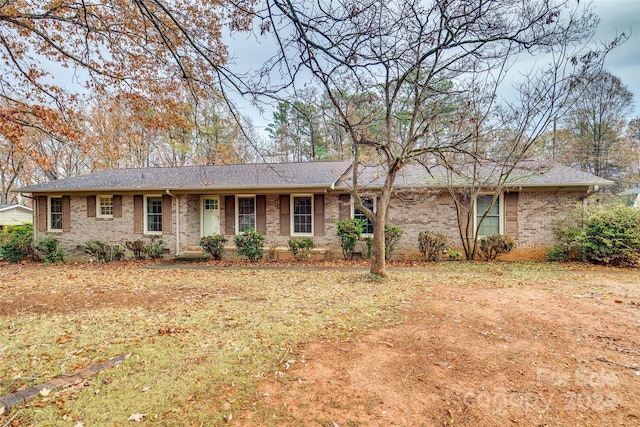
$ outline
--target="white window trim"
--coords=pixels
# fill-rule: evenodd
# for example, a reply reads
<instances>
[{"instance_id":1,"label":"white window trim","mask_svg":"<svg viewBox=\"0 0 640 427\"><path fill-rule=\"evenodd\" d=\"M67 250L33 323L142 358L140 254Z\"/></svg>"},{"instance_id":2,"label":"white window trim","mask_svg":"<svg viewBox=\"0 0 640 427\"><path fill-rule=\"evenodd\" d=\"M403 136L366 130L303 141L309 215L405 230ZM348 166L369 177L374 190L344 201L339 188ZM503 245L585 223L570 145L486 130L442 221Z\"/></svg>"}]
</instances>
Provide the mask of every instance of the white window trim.
<instances>
[{"instance_id":1,"label":"white window trim","mask_svg":"<svg viewBox=\"0 0 640 427\"><path fill-rule=\"evenodd\" d=\"M162 201L162 194L150 194L144 195L143 214L144 220L143 224L144 228L144 233L142 234L149 235L162 235L162 231L149 231L148 226L148 203L147 205L148 198L160 198Z\"/></svg>"},{"instance_id":2,"label":"white window trim","mask_svg":"<svg viewBox=\"0 0 640 427\"><path fill-rule=\"evenodd\" d=\"M252 228L255 230L257 226L256 207L256 194L240 194L235 196L235 226L236 234L241 234L239 223L239 198L253 198L254 202L254 223Z\"/></svg>"},{"instance_id":3,"label":"white window trim","mask_svg":"<svg viewBox=\"0 0 640 427\"><path fill-rule=\"evenodd\" d=\"M52 195L47 197L47 232L63 232L63 226L62 224L64 220L63 218L64 214L63 212L64 208L62 205L62 195ZM51 199L60 199L61 203L61 228L52 228L52 224L51 217L52 213L51 206Z\"/></svg>"},{"instance_id":4,"label":"white window trim","mask_svg":"<svg viewBox=\"0 0 640 427\"><path fill-rule=\"evenodd\" d=\"M498 199L499 207L499 234L504 234L504 194L505 193L501 192ZM478 219L477 200L478 196L493 196L495 193L479 193L474 199L474 216L473 214L474 222L474 229L477 234L478 227ZM475 238L481 238L486 236L480 235L478 234Z\"/></svg>"},{"instance_id":5,"label":"white window trim","mask_svg":"<svg viewBox=\"0 0 640 427\"><path fill-rule=\"evenodd\" d=\"M314 219L315 215L315 198L313 194L290 194L290 236L314 236L315 227L315 223ZM307 233L295 232L294 230L295 226L294 221L294 197L309 197L311 200L311 232Z\"/></svg>"},{"instance_id":6,"label":"white window trim","mask_svg":"<svg viewBox=\"0 0 640 427\"><path fill-rule=\"evenodd\" d=\"M373 202L373 213L377 212L377 197L374 195L362 195L361 198L371 198ZM355 217L355 209L356 211L355 201L352 196L351 201L351 212L350 216L353 220ZM373 233L367 233L363 232L362 235L364 237L373 237Z\"/></svg>"},{"instance_id":7,"label":"white window trim","mask_svg":"<svg viewBox=\"0 0 640 427\"><path fill-rule=\"evenodd\" d=\"M113 218L113 195L97 195L96 198L96 217L99 218L105 218L109 219ZM102 214L100 200L103 198L108 198L111 200L112 214L108 215L106 215Z\"/></svg>"}]
</instances>

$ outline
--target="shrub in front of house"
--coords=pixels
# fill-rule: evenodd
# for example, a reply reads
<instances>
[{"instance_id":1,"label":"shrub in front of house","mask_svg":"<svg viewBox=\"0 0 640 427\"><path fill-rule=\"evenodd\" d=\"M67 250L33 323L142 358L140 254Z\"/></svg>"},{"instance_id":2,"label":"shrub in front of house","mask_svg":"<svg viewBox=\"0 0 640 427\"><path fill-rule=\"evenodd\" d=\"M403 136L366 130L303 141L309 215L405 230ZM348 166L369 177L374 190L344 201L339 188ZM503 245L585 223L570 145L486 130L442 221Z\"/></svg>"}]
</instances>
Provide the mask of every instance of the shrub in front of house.
<instances>
[{"instance_id":1,"label":"shrub in front of house","mask_svg":"<svg viewBox=\"0 0 640 427\"><path fill-rule=\"evenodd\" d=\"M426 231L420 232L418 238L418 244L419 250L422 254L424 259L428 261L434 262L439 260L442 254L447 252L448 248L448 240L445 234L427 230Z\"/></svg>"},{"instance_id":2,"label":"shrub in front of house","mask_svg":"<svg viewBox=\"0 0 640 427\"><path fill-rule=\"evenodd\" d=\"M95 258L98 261L108 261L123 260L125 255L124 251L120 245L111 245L106 243L99 240L90 240L85 243L84 248L84 252L91 257Z\"/></svg>"},{"instance_id":3,"label":"shrub in front of house","mask_svg":"<svg viewBox=\"0 0 640 427\"><path fill-rule=\"evenodd\" d=\"M99 261L108 261L109 245L99 240L90 240L85 243L84 248L85 253Z\"/></svg>"},{"instance_id":4,"label":"shrub in front of house","mask_svg":"<svg viewBox=\"0 0 640 427\"><path fill-rule=\"evenodd\" d=\"M554 232L557 242L555 246L548 251L548 260L554 262L563 262L573 260L578 260L582 259L583 247L582 241L584 237L582 226L584 214L582 209L576 209L559 223L558 227Z\"/></svg>"},{"instance_id":5,"label":"shrub in front of house","mask_svg":"<svg viewBox=\"0 0 640 427\"><path fill-rule=\"evenodd\" d=\"M165 246L164 242L162 238L156 236L152 236L149 243L145 244L144 252L148 258L153 260L162 258L164 256Z\"/></svg>"},{"instance_id":6,"label":"shrub in front of house","mask_svg":"<svg viewBox=\"0 0 640 427\"><path fill-rule=\"evenodd\" d=\"M129 251L130 250L133 253L134 259L139 260L145 259L146 255L146 243L139 239L138 240L125 242L125 245Z\"/></svg>"},{"instance_id":7,"label":"shrub in front of house","mask_svg":"<svg viewBox=\"0 0 640 427\"><path fill-rule=\"evenodd\" d=\"M591 263L620 266L637 266L640 262L640 210L620 204L606 204L589 207L586 211L582 209L577 209L561 222L555 233L557 238L557 244L549 250L548 255L550 261L566 261L583 259Z\"/></svg>"},{"instance_id":8,"label":"shrub in front of house","mask_svg":"<svg viewBox=\"0 0 640 427\"><path fill-rule=\"evenodd\" d=\"M221 260L224 248L224 244L229 240L225 236L220 234L205 236L201 238L199 245L208 253L211 255L214 260Z\"/></svg>"},{"instance_id":9,"label":"shrub in front of house","mask_svg":"<svg viewBox=\"0 0 640 427\"><path fill-rule=\"evenodd\" d=\"M619 266L637 266L640 262L640 210L620 204L599 206L590 211L585 221L582 236L582 240L584 255L587 261L594 263Z\"/></svg>"},{"instance_id":10,"label":"shrub in front of house","mask_svg":"<svg viewBox=\"0 0 640 427\"><path fill-rule=\"evenodd\" d=\"M0 233L0 258L13 263L18 262L32 254L33 228L32 224L26 224L22 225L6 226Z\"/></svg>"},{"instance_id":11,"label":"shrub in front of house","mask_svg":"<svg viewBox=\"0 0 640 427\"><path fill-rule=\"evenodd\" d=\"M288 246L294 258L300 260L308 259L310 256L310 251L316 246L312 239L308 238L304 238L302 239L292 239L288 240Z\"/></svg>"},{"instance_id":12,"label":"shrub in front of house","mask_svg":"<svg viewBox=\"0 0 640 427\"><path fill-rule=\"evenodd\" d=\"M336 230L341 246L344 259L351 260L355 251L356 246L361 237L364 230L364 221L354 218L336 222Z\"/></svg>"},{"instance_id":13,"label":"shrub in front of house","mask_svg":"<svg viewBox=\"0 0 640 427\"><path fill-rule=\"evenodd\" d=\"M491 234L493 235L485 236L480 238L479 247L481 255L486 261L493 261L499 256L508 253L513 249L515 243L514 238L500 234Z\"/></svg>"},{"instance_id":14,"label":"shrub in front of house","mask_svg":"<svg viewBox=\"0 0 640 427\"><path fill-rule=\"evenodd\" d=\"M256 230L248 229L243 232L234 238L237 254L241 256L246 256L251 261L257 261L263 258L263 251L265 238L263 234Z\"/></svg>"},{"instance_id":15,"label":"shrub in front of house","mask_svg":"<svg viewBox=\"0 0 640 427\"><path fill-rule=\"evenodd\" d=\"M391 259L392 255L395 250L395 246L403 235L403 230L399 227L390 225L386 223L384 228L385 232L385 260L389 261Z\"/></svg>"},{"instance_id":16,"label":"shrub in front of house","mask_svg":"<svg viewBox=\"0 0 640 427\"><path fill-rule=\"evenodd\" d=\"M64 257L63 251L59 249L59 245L57 240L52 235L48 235L36 243L34 247L33 256L35 260L43 262L46 264L50 264L62 262Z\"/></svg>"},{"instance_id":17,"label":"shrub in front of house","mask_svg":"<svg viewBox=\"0 0 640 427\"><path fill-rule=\"evenodd\" d=\"M362 257L365 261L371 259L373 252L373 238L372 236L368 236L364 239L363 244Z\"/></svg>"},{"instance_id":18,"label":"shrub in front of house","mask_svg":"<svg viewBox=\"0 0 640 427\"><path fill-rule=\"evenodd\" d=\"M163 257L165 252L166 247L162 238L158 236L152 236L148 242L140 239L133 241L129 241L125 243L126 248L132 252L135 260L143 260L148 258L153 260L158 259Z\"/></svg>"}]
</instances>

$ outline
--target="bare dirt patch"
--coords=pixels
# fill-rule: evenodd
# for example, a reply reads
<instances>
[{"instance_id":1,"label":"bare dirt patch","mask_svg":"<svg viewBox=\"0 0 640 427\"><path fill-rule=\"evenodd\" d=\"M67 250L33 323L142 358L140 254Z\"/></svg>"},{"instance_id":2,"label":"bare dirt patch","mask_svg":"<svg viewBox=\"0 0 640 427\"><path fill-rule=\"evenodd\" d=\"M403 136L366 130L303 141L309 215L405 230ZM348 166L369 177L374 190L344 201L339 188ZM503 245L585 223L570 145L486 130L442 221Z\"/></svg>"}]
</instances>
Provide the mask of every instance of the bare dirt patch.
<instances>
[{"instance_id":1,"label":"bare dirt patch","mask_svg":"<svg viewBox=\"0 0 640 427\"><path fill-rule=\"evenodd\" d=\"M637 398L640 392L640 278L636 272L613 272L565 273L553 284L522 284L512 287L497 287L439 283L425 292L409 309L405 323L349 341L314 343L299 349L297 357L305 360L282 381L266 382L262 387L263 398L270 405L285 407L292 419L283 425L356 426L431 426L454 425L485 426L521 425L534 426L627 426L640 425L640 405Z\"/></svg>"}]
</instances>

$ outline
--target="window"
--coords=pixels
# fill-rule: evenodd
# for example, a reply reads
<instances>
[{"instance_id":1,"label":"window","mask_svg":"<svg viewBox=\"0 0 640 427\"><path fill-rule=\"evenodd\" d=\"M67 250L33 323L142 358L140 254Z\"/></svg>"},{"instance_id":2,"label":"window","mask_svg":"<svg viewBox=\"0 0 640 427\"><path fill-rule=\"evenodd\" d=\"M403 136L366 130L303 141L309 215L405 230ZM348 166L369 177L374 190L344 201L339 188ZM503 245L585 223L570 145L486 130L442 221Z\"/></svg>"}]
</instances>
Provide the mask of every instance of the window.
<instances>
[{"instance_id":1,"label":"window","mask_svg":"<svg viewBox=\"0 0 640 427\"><path fill-rule=\"evenodd\" d=\"M492 207L489 209L494 195L479 195L476 199L476 207L475 211L476 215L476 220L477 236L485 236L502 233L501 215L502 195L497 199ZM479 227L477 227L486 211L487 213L482 223Z\"/></svg>"},{"instance_id":2,"label":"window","mask_svg":"<svg viewBox=\"0 0 640 427\"><path fill-rule=\"evenodd\" d=\"M236 200L237 206L237 228L236 226L237 233L241 233L249 229L256 229L255 202L255 196L238 196Z\"/></svg>"},{"instance_id":3,"label":"window","mask_svg":"<svg viewBox=\"0 0 640 427\"><path fill-rule=\"evenodd\" d=\"M218 204L220 200L216 199L208 198L204 200L204 209L207 210L218 210L219 208Z\"/></svg>"},{"instance_id":4,"label":"window","mask_svg":"<svg viewBox=\"0 0 640 427\"><path fill-rule=\"evenodd\" d=\"M145 215L146 222L146 232L151 233L158 234L162 233L162 196L146 196L146 217Z\"/></svg>"},{"instance_id":5,"label":"window","mask_svg":"<svg viewBox=\"0 0 640 427\"><path fill-rule=\"evenodd\" d=\"M363 234L367 235L373 235L374 230L372 222L363 212L359 211L354 205L353 218L363 220L365 223ZM364 206L370 209L375 212L375 201L374 197L361 197L362 202Z\"/></svg>"},{"instance_id":6,"label":"window","mask_svg":"<svg viewBox=\"0 0 640 427\"><path fill-rule=\"evenodd\" d=\"M293 209L292 210L292 234L294 235L298 234L309 235L313 235L313 197L309 195L310 196L291 196Z\"/></svg>"},{"instance_id":7,"label":"window","mask_svg":"<svg viewBox=\"0 0 640 427\"><path fill-rule=\"evenodd\" d=\"M61 231L63 227L63 206L62 197L49 197L49 213L50 211L49 220L49 229L52 230Z\"/></svg>"},{"instance_id":8,"label":"window","mask_svg":"<svg viewBox=\"0 0 640 427\"><path fill-rule=\"evenodd\" d=\"M102 218L113 218L113 196L97 196L97 202L98 206L97 213L97 217Z\"/></svg>"}]
</instances>

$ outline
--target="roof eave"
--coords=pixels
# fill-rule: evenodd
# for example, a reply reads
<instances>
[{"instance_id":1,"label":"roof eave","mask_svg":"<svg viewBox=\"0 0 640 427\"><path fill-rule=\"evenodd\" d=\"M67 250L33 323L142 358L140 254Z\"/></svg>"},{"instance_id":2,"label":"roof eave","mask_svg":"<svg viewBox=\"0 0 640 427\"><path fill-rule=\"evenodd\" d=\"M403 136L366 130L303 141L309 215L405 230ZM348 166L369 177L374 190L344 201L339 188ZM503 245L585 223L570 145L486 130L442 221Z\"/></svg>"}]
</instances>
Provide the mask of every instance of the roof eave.
<instances>
[{"instance_id":1,"label":"roof eave","mask_svg":"<svg viewBox=\"0 0 640 427\"><path fill-rule=\"evenodd\" d=\"M21 190L14 190L23 193L39 194L78 193L116 193L125 192L129 193L140 192L163 192L167 191L183 193L186 192L239 192L252 193L264 191L297 190L332 190L335 183L317 183L315 184L302 184L279 186L258 186L236 187L154 187L142 188L138 187L134 188L112 187L81 188L75 189L63 189L59 188L51 189Z\"/></svg>"},{"instance_id":2,"label":"roof eave","mask_svg":"<svg viewBox=\"0 0 640 427\"><path fill-rule=\"evenodd\" d=\"M573 187L590 187L597 186L602 187L614 185L615 183L611 181L604 182L566 182L544 183L506 183L501 187L508 188L542 188ZM458 188L465 188L470 186L462 184L455 184L451 185L436 183L438 184L432 184L400 185L395 185L394 188L399 190L402 189L429 188L435 189ZM381 185L370 185L365 188L372 189L378 189L384 187ZM344 186L336 187L337 190L344 189L350 189L351 187L345 184ZM481 187L488 188L493 187L490 185L485 185Z\"/></svg>"}]
</instances>

